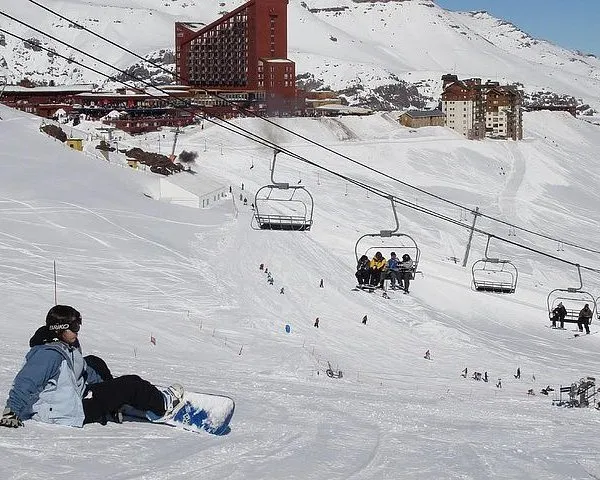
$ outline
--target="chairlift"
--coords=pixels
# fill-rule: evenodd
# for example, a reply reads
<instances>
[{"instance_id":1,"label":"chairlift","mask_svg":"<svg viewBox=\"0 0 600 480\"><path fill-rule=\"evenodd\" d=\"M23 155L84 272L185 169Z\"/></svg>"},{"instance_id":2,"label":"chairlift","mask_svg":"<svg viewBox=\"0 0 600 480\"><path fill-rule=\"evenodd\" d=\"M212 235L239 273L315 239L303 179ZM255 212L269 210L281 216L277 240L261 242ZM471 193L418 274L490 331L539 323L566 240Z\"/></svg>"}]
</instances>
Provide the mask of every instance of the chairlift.
<instances>
[{"instance_id":1,"label":"chairlift","mask_svg":"<svg viewBox=\"0 0 600 480\"><path fill-rule=\"evenodd\" d=\"M552 317L552 311L562 302L567 312L565 316L564 322L571 323L577 323L579 316L579 311L588 303L595 317L600 318L597 310L597 304L600 298L594 298L592 294L583 290L583 284L580 266L576 265L580 282L579 287L557 288L553 290L548 294L547 301L547 305L549 317Z\"/></svg>"},{"instance_id":2,"label":"chairlift","mask_svg":"<svg viewBox=\"0 0 600 480\"><path fill-rule=\"evenodd\" d=\"M275 182L274 177L274 172L277 154L281 152L275 149L271 166L271 184L262 187L256 192L254 204L255 209L251 224L253 229L258 230L303 231L309 231L312 226L313 218L314 201L312 195L304 186L292 185L286 182Z\"/></svg>"},{"instance_id":3,"label":"chairlift","mask_svg":"<svg viewBox=\"0 0 600 480\"><path fill-rule=\"evenodd\" d=\"M598 304L600 303L600 296L595 299L596 309L597 318L600 320L600 312L598 308Z\"/></svg>"},{"instance_id":4,"label":"chairlift","mask_svg":"<svg viewBox=\"0 0 600 480\"><path fill-rule=\"evenodd\" d=\"M394 199L391 195L389 198L391 202L396 226L394 230L381 230L377 233L370 233L362 235L357 241L355 245L355 256L357 264L362 255L372 258L377 251L388 252L383 256L388 260L391 252L394 251L401 258L404 253L408 253L413 261L413 266L411 270L411 279L414 279L420 259L420 250L416 242L410 235L399 232L399 222L395 205ZM380 243L375 243L374 238L380 238Z\"/></svg>"},{"instance_id":5,"label":"chairlift","mask_svg":"<svg viewBox=\"0 0 600 480\"><path fill-rule=\"evenodd\" d=\"M475 261L472 267L472 279L475 290L496 293L515 293L518 277L518 271L512 261L489 257L488 252L490 241L492 236L488 234L488 238L485 251L485 258Z\"/></svg>"}]
</instances>

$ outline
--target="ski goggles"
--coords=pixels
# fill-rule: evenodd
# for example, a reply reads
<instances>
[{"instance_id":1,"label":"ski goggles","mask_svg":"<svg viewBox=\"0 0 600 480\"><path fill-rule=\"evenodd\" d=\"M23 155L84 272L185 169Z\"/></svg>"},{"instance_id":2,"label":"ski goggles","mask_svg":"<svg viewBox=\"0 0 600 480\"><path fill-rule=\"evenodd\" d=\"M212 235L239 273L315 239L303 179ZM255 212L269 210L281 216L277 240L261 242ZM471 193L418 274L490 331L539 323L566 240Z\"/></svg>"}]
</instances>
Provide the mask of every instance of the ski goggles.
<instances>
[{"instance_id":1,"label":"ski goggles","mask_svg":"<svg viewBox=\"0 0 600 480\"><path fill-rule=\"evenodd\" d=\"M73 332L74 333L76 333L80 330L82 322L81 318L80 318L70 322L72 323L58 324L51 325L47 328L52 331L60 331L67 330L67 329Z\"/></svg>"}]
</instances>

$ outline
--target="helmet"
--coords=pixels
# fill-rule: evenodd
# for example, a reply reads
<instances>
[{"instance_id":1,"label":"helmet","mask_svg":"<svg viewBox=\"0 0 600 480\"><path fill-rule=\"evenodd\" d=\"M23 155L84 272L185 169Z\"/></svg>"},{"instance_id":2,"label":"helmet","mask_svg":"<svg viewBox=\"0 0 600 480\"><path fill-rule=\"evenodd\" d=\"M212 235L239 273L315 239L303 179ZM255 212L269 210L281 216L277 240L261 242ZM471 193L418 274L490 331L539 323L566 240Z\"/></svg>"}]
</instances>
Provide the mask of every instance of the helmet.
<instances>
[{"instance_id":1,"label":"helmet","mask_svg":"<svg viewBox=\"0 0 600 480\"><path fill-rule=\"evenodd\" d=\"M403 254L402 259L404 261L410 260L410 256L407 254Z\"/></svg>"},{"instance_id":2,"label":"helmet","mask_svg":"<svg viewBox=\"0 0 600 480\"><path fill-rule=\"evenodd\" d=\"M79 331L82 321L81 315L77 310L70 306L64 305L56 305L48 311L46 318L46 325L50 331L54 331L58 333L68 329L75 333Z\"/></svg>"}]
</instances>

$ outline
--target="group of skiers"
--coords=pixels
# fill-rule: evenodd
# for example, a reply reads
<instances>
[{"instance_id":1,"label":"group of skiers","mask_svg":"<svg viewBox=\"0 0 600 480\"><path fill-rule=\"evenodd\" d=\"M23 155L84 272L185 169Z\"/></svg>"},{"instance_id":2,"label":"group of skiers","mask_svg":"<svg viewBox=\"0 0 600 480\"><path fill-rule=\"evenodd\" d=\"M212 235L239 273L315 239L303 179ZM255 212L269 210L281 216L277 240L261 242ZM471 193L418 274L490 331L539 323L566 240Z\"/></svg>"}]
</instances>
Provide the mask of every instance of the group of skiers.
<instances>
[{"instance_id":1,"label":"group of skiers","mask_svg":"<svg viewBox=\"0 0 600 480\"><path fill-rule=\"evenodd\" d=\"M407 295L409 292L410 281L413 277L413 267L414 263L409 254L403 254L401 262L397 257L395 252L391 252L390 258L387 262L379 250L371 260L367 255L363 255L358 261L357 268L355 275L357 279L359 288L363 287L382 288L386 279L390 279L391 289L402 289Z\"/></svg>"},{"instance_id":2,"label":"group of skiers","mask_svg":"<svg viewBox=\"0 0 600 480\"><path fill-rule=\"evenodd\" d=\"M586 334L590 334L589 325L593 316L593 311L590 309L589 304L585 304L585 305L580 311L578 317L577 323L579 331L582 332L585 327ZM551 314L552 328L557 328L556 324L559 323L561 329L564 328L564 324L565 318L568 313L562 302L559 302L557 306L552 310Z\"/></svg>"}]
</instances>

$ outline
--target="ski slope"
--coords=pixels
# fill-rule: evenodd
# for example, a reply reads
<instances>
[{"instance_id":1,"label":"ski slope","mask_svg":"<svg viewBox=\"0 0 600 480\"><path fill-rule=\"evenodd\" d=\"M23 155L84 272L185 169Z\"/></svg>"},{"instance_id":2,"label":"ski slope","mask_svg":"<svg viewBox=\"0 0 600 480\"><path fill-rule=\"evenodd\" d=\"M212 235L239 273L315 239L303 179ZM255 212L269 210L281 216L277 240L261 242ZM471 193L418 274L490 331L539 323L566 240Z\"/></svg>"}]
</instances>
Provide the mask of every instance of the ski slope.
<instances>
[{"instance_id":1,"label":"ski slope","mask_svg":"<svg viewBox=\"0 0 600 480\"><path fill-rule=\"evenodd\" d=\"M489 253L512 260L519 269L519 283L513 296L475 292L471 287L471 263L483 255L487 237L475 234L467 269L460 266L468 238L468 229L399 205L400 230L410 234L421 247L420 271L409 295L354 292L354 244L362 234L395 227L390 202L330 174L280 153L274 179L304 185L315 198L314 226L310 232L267 232L250 229L252 210L239 201L240 192L252 204L256 190L269 182L271 152L213 124L186 128L178 140L178 149L198 151L195 182L228 182L234 193L202 210L173 205L146 197L154 176L73 152L38 131L41 119L0 107L0 278L5 308L0 314L0 396L5 397L27 351L28 340L54 302L53 268L56 261L58 303L74 305L84 315L80 337L85 354L101 355L116 374L136 373L156 383L179 382L191 389L231 395L237 404L229 436L211 437L145 423L90 425L77 429L26 422L25 428L0 432L0 478L54 479L68 475L88 479L326 479L459 479L587 478L600 475L600 458L595 441L600 415L595 409L565 409L552 405L552 397L538 394L543 387L565 385L600 373L597 354L600 335L573 339L573 324L565 332L547 328L546 296L552 288L578 285L577 271L559 258L600 269L599 255L566 246L558 252L556 242L517 231L514 238L505 226L479 216L477 226L485 232L557 257L553 259L496 239ZM455 202L590 249L600 250L597 152L600 141L600 128L561 113L526 113L524 142L468 141L445 128L405 129L389 113L357 118L276 119L286 127L372 168ZM234 122L328 169L349 176L468 226L473 221L470 214L333 154L258 119L239 119ZM154 144L166 131L144 137L121 137L120 145ZM584 271L584 284L595 296L600 295L599 275ZM469 379L473 371L488 372L489 384ZM324 374L329 362L344 378L332 380ZM267 285L261 262L273 273L274 285ZM76 128L95 129L86 122ZM433 361L422 358L429 349ZM522 379L512 377L520 367ZM459 376L468 367L468 379Z\"/></svg>"}]
</instances>

